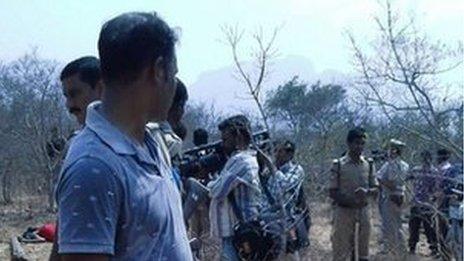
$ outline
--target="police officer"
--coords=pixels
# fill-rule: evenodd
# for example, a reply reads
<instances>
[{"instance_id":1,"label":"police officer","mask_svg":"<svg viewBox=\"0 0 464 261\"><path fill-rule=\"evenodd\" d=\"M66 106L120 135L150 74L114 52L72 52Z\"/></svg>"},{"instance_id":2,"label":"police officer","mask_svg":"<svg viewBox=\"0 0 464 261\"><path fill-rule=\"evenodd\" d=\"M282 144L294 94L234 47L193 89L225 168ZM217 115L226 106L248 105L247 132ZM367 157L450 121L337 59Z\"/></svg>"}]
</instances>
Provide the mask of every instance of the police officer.
<instances>
[{"instance_id":1,"label":"police officer","mask_svg":"<svg viewBox=\"0 0 464 261\"><path fill-rule=\"evenodd\" d=\"M380 169L377 174L377 178L381 187L381 195L379 201L379 206L381 218L381 229L384 240L384 250L391 258L402 260L406 252L406 248L403 229L402 228L402 219L401 219L404 202L405 181L409 170L409 165L401 159L401 154L405 144L399 140L391 139L388 144L389 148L388 153L387 160Z\"/></svg>"},{"instance_id":2,"label":"police officer","mask_svg":"<svg viewBox=\"0 0 464 261\"><path fill-rule=\"evenodd\" d=\"M371 225L368 204L368 199L376 195L377 191L377 186L374 174L375 168L371 159L366 159L362 154L367 138L366 132L363 128L357 127L349 131L346 139L348 150L346 154L342 157L334 160L331 172L329 188L329 194L333 201L334 205L333 211L332 244L334 261L351 259L353 254L361 260L368 260L369 252L369 241Z\"/></svg>"}]
</instances>

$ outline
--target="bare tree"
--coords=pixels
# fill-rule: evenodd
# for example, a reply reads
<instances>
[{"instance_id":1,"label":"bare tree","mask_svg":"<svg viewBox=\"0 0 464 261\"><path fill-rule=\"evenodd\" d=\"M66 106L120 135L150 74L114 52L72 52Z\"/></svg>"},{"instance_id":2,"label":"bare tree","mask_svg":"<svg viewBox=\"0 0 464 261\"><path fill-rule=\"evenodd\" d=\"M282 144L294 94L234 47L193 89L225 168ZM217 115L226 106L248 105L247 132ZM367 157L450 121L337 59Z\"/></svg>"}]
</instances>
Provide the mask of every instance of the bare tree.
<instances>
[{"instance_id":1,"label":"bare tree","mask_svg":"<svg viewBox=\"0 0 464 261\"><path fill-rule=\"evenodd\" d=\"M278 50L274 46L276 38L279 32L281 27L274 28L270 37L266 39L262 28L261 28L251 35L256 45L251 48L251 51L250 57L253 62L253 67L249 70L246 69L243 61L239 55L239 45L242 40L246 30L239 29L238 26L223 26L222 30L225 36L226 42L230 47L234 63L237 70L237 78L243 82L246 86L250 95L255 102L259 110L260 115L266 128L269 129L268 118L262 99L262 93L264 82L269 76L270 71L269 69L271 60L275 58L277 55Z\"/></svg>"},{"instance_id":2,"label":"bare tree","mask_svg":"<svg viewBox=\"0 0 464 261\"><path fill-rule=\"evenodd\" d=\"M56 130L58 136L63 136L63 132L67 132L70 120L64 109L61 92L57 77L57 63L39 58L35 50L25 56L2 67L0 75L0 86L2 90L2 116L9 124L0 130L0 138L5 141L9 149L9 154L1 154L2 158L7 159L14 155L12 159L12 167L8 170L14 173L4 173L14 180L7 184L14 187L7 189L19 191L25 180L32 178L34 187L26 187L22 189L30 195L32 191L39 193L47 192L49 200L49 206L53 207L53 180L59 166L59 156L51 158L47 146L52 138L52 129Z\"/></svg>"},{"instance_id":3,"label":"bare tree","mask_svg":"<svg viewBox=\"0 0 464 261\"><path fill-rule=\"evenodd\" d=\"M274 46L275 40L281 27L276 27L268 39L265 36L262 28L251 35L256 45L251 48L251 57L253 61L251 70L246 70L243 60L240 59L238 51L239 45L246 31L238 28L238 26L223 26L222 30L225 36L227 43L230 47L237 72L236 77L246 85L249 94L255 102L257 106L263 123L265 128L270 131L270 126L268 120L268 116L265 110L264 102L262 100L262 93L265 81L269 76L270 71L269 69L270 63L277 55L277 50ZM278 198L276 204L279 208L279 218L283 225L282 237L286 240L287 228L285 212L285 206L282 198ZM270 172L274 173L276 169L272 162L271 157L265 153L257 146L255 146L258 151L268 163ZM272 156L274 152L272 141L270 144L270 152Z\"/></svg>"},{"instance_id":4,"label":"bare tree","mask_svg":"<svg viewBox=\"0 0 464 261\"><path fill-rule=\"evenodd\" d=\"M379 107L383 113L392 124L399 126L404 130L426 141L441 147L446 147L462 158L462 138L457 141L451 138L453 131L463 127L450 125L450 117L462 117L462 96L454 99L446 97L445 90L449 87L444 84L440 77L444 74L460 67L463 62L463 49L461 44L454 48L440 42L432 42L427 36L416 29L414 18L405 23L397 12L393 11L390 1L386 0L384 7L385 11L384 16L376 16L374 20L378 28L378 34L375 40L370 53L363 50L350 32L348 36L354 52L354 63L357 70L360 74L360 91L365 100L371 105ZM414 129L393 117L405 113L417 113L428 128L424 129Z\"/></svg>"}]
</instances>

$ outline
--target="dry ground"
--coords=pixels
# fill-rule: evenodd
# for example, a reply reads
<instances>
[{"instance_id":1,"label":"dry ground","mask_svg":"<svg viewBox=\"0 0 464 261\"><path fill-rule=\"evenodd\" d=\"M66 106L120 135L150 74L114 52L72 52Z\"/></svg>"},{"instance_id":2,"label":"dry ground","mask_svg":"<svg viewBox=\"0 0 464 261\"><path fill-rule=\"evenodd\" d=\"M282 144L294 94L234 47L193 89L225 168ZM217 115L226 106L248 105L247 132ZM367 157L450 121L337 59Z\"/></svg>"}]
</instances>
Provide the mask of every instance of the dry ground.
<instances>
[{"instance_id":1,"label":"dry ground","mask_svg":"<svg viewBox=\"0 0 464 261\"><path fill-rule=\"evenodd\" d=\"M20 202L15 202L15 204L7 206L0 205L0 260L10 260L10 238L14 235L19 236L29 227L39 226L54 220L54 214L45 211L45 208L40 208L45 204L43 203L48 201L44 198L35 197L37 198L27 198ZM21 244L30 260L47 260L49 254L51 249L51 243L37 243L35 244Z\"/></svg>"},{"instance_id":2,"label":"dry ground","mask_svg":"<svg viewBox=\"0 0 464 261\"><path fill-rule=\"evenodd\" d=\"M19 235L30 226L38 226L50 221L54 221L54 215L43 210L37 206L42 206L45 201L43 198L28 198L24 200L8 206L0 206L0 260L9 260L10 256L9 242L11 235ZM311 246L303 254L303 260L331 260L330 225L330 205L322 203L316 204L315 202L312 207L312 218L313 224L311 230ZM47 260L51 247L51 243L40 243L38 244L22 244L30 260ZM371 252L373 256L372 260L388 260L388 258L376 255L379 226L378 220L378 215L374 209L373 217L374 221L373 233L371 239ZM219 249L217 242L215 242L205 236L205 260L217 260ZM423 236L418 246L418 255L413 257L411 255L408 260L433 260L425 256L428 252L427 245Z\"/></svg>"}]
</instances>

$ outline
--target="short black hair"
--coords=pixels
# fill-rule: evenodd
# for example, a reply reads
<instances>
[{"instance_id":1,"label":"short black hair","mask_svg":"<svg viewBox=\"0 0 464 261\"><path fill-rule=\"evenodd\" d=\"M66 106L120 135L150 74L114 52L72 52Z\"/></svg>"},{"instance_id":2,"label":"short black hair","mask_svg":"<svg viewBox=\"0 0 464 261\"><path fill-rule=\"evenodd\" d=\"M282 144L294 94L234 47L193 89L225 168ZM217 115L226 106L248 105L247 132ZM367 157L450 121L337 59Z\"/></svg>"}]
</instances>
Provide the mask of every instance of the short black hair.
<instances>
[{"instance_id":1,"label":"short black hair","mask_svg":"<svg viewBox=\"0 0 464 261\"><path fill-rule=\"evenodd\" d=\"M397 147L392 147L391 150L393 150L397 155L401 156L402 155L402 151L403 151L401 148Z\"/></svg>"},{"instance_id":2,"label":"short black hair","mask_svg":"<svg viewBox=\"0 0 464 261\"><path fill-rule=\"evenodd\" d=\"M230 117L221 122L218 126L219 131L223 131L227 129L231 129L236 131L238 135L239 134L240 134L245 138L245 142L250 143L252 134L251 133L251 126L249 121L247 117L243 115L236 115L231 117Z\"/></svg>"},{"instance_id":3,"label":"short black hair","mask_svg":"<svg viewBox=\"0 0 464 261\"><path fill-rule=\"evenodd\" d=\"M208 133L206 130L202 128L197 128L193 133L193 142L195 146L198 146L203 145L208 143Z\"/></svg>"},{"instance_id":4,"label":"short black hair","mask_svg":"<svg viewBox=\"0 0 464 261\"><path fill-rule=\"evenodd\" d=\"M185 125L181 123L179 124L173 128L174 133L182 140L185 140L188 131Z\"/></svg>"},{"instance_id":5,"label":"short black hair","mask_svg":"<svg viewBox=\"0 0 464 261\"><path fill-rule=\"evenodd\" d=\"M355 127L348 132L346 140L348 143L352 143L355 140L361 138L365 139L366 138L367 138L366 130L364 128L360 127Z\"/></svg>"},{"instance_id":6,"label":"short black hair","mask_svg":"<svg viewBox=\"0 0 464 261\"><path fill-rule=\"evenodd\" d=\"M67 78L71 77L77 74L80 80L91 86L92 90L101 78L100 62L99 59L93 56L85 56L72 61L65 66L61 72L60 76L60 80L62 81Z\"/></svg>"},{"instance_id":7,"label":"short black hair","mask_svg":"<svg viewBox=\"0 0 464 261\"><path fill-rule=\"evenodd\" d=\"M438 149L437 151L437 155L442 157L446 157L449 158L451 154L451 153L448 149L442 148L443 149Z\"/></svg>"},{"instance_id":8,"label":"short black hair","mask_svg":"<svg viewBox=\"0 0 464 261\"><path fill-rule=\"evenodd\" d=\"M172 103L171 107L180 106L178 105L184 104L185 106L185 103L188 99L188 94L187 89L183 82L179 79L177 78L176 90L175 93Z\"/></svg>"},{"instance_id":9,"label":"short black hair","mask_svg":"<svg viewBox=\"0 0 464 261\"><path fill-rule=\"evenodd\" d=\"M280 146L287 152L294 154L296 150L296 144L289 140L279 140L278 142L277 140L277 145Z\"/></svg>"},{"instance_id":10,"label":"short black hair","mask_svg":"<svg viewBox=\"0 0 464 261\"><path fill-rule=\"evenodd\" d=\"M112 82L129 83L135 80L140 72L148 66L153 64L159 57L163 58L165 70L167 70L167 66L174 57L175 53L175 44L177 41L177 37L174 31L155 13L133 12L122 14L110 20L104 24L101 30L98 42L98 48L101 61L101 65L102 75L105 82Z\"/></svg>"}]
</instances>

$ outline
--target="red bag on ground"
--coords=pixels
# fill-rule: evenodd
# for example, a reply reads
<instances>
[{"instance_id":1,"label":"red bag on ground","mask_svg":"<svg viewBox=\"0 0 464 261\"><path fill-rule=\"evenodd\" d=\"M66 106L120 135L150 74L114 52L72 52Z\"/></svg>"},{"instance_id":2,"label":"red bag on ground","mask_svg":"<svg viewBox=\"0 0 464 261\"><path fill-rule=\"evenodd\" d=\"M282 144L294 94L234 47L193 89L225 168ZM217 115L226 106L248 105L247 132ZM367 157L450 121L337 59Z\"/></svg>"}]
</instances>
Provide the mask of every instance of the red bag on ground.
<instances>
[{"instance_id":1,"label":"red bag on ground","mask_svg":"<svg viewBox=\"0 0 464 261\"><path fill-rule=\"evenodd\" d=\"M45 240L49 242L53 242L55 237L56 229L56 224L54 223L48 223L39 228L37 234L41 237L45 238Z\"/></svg>"}]
</instances>

